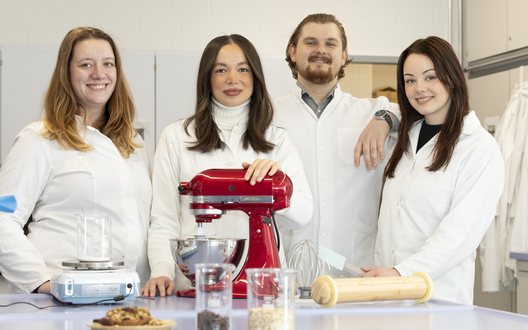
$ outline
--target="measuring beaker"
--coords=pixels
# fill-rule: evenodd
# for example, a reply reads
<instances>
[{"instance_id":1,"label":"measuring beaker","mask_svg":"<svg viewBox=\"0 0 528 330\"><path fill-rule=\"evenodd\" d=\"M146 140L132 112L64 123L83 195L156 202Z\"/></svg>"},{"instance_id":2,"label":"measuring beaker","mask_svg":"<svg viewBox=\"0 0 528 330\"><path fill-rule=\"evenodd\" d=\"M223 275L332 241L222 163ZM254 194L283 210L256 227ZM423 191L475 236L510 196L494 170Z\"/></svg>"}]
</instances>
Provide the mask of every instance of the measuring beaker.
<instances>
[{"instance_id":1,"label":"measuring beaker","mask_svg":"<svg viewBox=\"0 0 528 330\"><path fill-rule=\"evenodd\" d=\"M111 217L109 214L85 213L78 213L73 216L78 221L77 250L77 257L79 261L88 262L100 262L109 261L111 258L111 245L112 238L111 221Z\"/></svg>"},{"instance_id":2,"label":"measuring beaker","mask_svg":"<svg viewBox=\"0 0 528 330\"><path fill-rule=\"evenodd\" d=\"M202 263L195 264L196 278L195 287L197 319L196 325L198 330L226 330L231 329L232 293L232 272L236 269L233 264Z\"/></svg>"},{"instance_id":3,"label":"measuring beaker","mask_svg":"<svg viewBox=\"0 0 528 330\"><path fill-rule=\"evenodd\" d=\"M296 290L295 279L298 273L296 270L290 269L266 268L264 269L250 269L246 270L248 283L247 281L248 324L248 330L294 330L294 320L295 298Z\"/></svg>"}]
</instances>

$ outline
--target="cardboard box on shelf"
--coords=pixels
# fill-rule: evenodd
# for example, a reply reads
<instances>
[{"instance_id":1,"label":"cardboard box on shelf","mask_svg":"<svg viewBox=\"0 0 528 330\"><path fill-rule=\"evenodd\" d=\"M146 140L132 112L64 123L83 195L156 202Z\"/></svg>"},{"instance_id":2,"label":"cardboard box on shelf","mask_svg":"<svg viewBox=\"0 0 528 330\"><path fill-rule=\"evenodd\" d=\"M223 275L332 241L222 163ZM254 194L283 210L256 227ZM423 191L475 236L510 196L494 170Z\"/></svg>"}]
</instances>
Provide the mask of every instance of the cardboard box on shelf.
<instances>
[{"instance_id":1,"label":"cardboard box on shelf","mask_svg":"<svg viewBox=\"0 0 528 330\"><path fill-rule=\"evenodd\" d=\"M389 86L390 87L383 87L377 88L373 90L373 97L376 98L380 96L384 96L388 98L390 102L397 103L397 94L396 89L393 88Z\"/></svg>"}]
</instances>

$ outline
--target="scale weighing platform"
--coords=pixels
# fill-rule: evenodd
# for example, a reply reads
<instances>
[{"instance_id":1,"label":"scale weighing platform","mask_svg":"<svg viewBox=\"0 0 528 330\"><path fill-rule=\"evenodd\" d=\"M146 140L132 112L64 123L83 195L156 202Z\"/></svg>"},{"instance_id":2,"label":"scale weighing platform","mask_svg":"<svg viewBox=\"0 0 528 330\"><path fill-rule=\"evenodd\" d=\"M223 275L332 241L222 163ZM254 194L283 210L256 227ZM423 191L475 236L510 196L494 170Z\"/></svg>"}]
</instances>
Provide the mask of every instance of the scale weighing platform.
<instances>
[{"instance_id":1,"label":"scale weighing platform","mask_svg":"<svg viewBox=\"0 0 528 330\"><path fill-rule=\"evenodd\" d=\"M105 300L104 303L123 302L136 300L136 296L140 294L140 282L138 274L134 271L124 269L124 261L114 262L110 261L106 262L83 262L76 260L71 261L63 261L62 265L69 268L58 269L54 272L50 282L52 295L62 302L76 304L86 304L95 303Z\"/></svg>"}]
</instances>

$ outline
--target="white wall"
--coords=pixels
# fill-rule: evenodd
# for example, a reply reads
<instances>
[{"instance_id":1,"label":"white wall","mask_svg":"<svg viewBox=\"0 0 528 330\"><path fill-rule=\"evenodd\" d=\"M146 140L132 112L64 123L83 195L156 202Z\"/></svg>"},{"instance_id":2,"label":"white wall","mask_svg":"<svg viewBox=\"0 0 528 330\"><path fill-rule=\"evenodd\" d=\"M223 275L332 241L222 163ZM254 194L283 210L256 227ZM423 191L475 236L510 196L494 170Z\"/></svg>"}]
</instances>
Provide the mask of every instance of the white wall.
<instances>
[{"instance_id":1,"label":"white wall","mask_svg":"<svg viewBox=\"0 0 528 330\"><path fill-rule=\"evenodd\" d=\"M335 14L345 27L349 42L349 54L361 55L398 56L402 50L417 38L434 35L448 39L448 1L443 0L228 0L38 0L0 0L0 45L58 46L67 32L76 26L92 26L100 28L111 34L122 48L133 49L201 51L214 36L235 33L242 34L252 41L260 52L284 54L287 41L293 30L302 19L309 14L319 12Z\"/></svg>"}]
</instances>

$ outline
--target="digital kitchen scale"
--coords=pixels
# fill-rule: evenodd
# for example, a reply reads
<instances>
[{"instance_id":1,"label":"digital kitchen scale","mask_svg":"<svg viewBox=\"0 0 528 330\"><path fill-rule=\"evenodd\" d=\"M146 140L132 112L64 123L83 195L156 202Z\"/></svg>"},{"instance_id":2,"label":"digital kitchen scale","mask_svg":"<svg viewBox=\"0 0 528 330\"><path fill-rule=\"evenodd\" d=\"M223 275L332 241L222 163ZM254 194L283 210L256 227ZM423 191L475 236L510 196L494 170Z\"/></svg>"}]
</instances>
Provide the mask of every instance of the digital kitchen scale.
<instances>
[{"instance_id":1,"label":"digital kitchen scale","mask_svg":"<svg viewBox=\"0 0 528 330\"><path fill-rule=\"evenodd\" d=\"M87 304L99 302L102 300L111 299L102 303L122 302L135 300L140 293L140 282L138 274L134 271L124 269L124 261L114 262L110 261L106 262L83 262L76 260L71 261L63 261L62 265L69 268L57 269L53 274L50 282L52 295L62 302L76 304ZM114 297L124 296L122 300L113 301Z\"/></svg>"}]
</instances>

